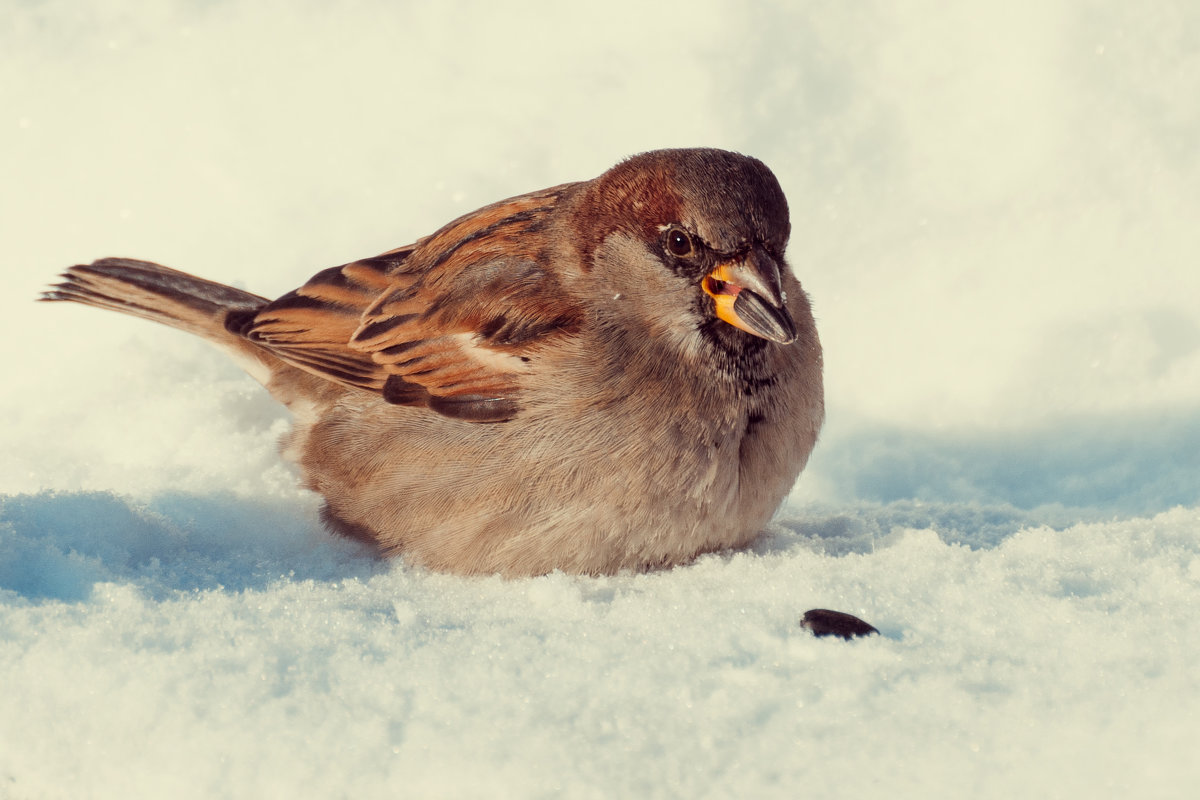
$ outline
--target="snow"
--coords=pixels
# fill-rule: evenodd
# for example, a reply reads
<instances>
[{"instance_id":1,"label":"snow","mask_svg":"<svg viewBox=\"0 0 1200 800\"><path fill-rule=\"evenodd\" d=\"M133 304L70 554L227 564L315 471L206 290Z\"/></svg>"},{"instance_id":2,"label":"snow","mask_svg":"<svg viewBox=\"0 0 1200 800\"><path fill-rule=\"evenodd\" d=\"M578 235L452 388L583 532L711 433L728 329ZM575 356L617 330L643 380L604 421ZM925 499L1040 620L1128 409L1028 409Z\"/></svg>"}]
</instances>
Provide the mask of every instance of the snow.
<instances>
[{"instance_id":1,"label":"snow","mask_svg":"<svg viewBox=\"0 0 1200 800\"><path fill-rule=\"evenodd\" d=\"M375 0L338 4L54 1L18 6L0 36L0 280L0 419L0 758L0 797L1040 797L1195 797L1200 775L1193 753L1200 727L1200 324L1197 320L1200 189L1200 11L1184 0L1137 7L1117 2L606 4L601 8L467 4L403 7ZM288 415L220 353L183 335L110 313L30 302L63 266L113 254L147 258L271 296L322 268L404 244L459 214L507 195L596 174L633 151L698 143L758 155L778 173L793 209L792 264L812 297L826 351L829 423L811 464L772 528L750 551L712 555L670 572L602 578L460 579L377 561L319 528L316 504L275 452ZM814 606L853 612L882 634L850 642L812 638L797 622Z\"/></svg>"}]
</instances>

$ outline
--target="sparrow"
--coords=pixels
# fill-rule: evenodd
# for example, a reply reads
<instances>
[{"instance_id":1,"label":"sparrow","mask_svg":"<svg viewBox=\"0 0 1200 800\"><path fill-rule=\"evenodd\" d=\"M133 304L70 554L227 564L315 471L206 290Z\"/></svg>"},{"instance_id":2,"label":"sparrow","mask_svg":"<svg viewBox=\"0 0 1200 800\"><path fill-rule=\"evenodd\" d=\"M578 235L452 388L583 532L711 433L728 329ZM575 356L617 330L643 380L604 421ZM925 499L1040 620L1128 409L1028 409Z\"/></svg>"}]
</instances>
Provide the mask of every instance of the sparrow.
<instances>
[{"instance_id":1,"label":"sparrow","mask_svg":"<svg viewBox=\"0 0 1200 800\"><path fill-rule=\"evenodd\" d=\"M772 172L755 158L716 149L674 149L634 155L592 180L564 184L487 205L404 247L319 272L299 288L273 300L146 261L112 257L69 268L39 299L76 302L153 320L203 337L231 355L294 415L280 451L298 464L305 485L325 498L321 516L330 529L432 570L517 577L559 571L588 574L672 567L706 552L744 546L760 533L796 481L816 442L824 415L821 350L808 297L783 258L791 228L785 195Z\"/></svg>"}]
</instances>

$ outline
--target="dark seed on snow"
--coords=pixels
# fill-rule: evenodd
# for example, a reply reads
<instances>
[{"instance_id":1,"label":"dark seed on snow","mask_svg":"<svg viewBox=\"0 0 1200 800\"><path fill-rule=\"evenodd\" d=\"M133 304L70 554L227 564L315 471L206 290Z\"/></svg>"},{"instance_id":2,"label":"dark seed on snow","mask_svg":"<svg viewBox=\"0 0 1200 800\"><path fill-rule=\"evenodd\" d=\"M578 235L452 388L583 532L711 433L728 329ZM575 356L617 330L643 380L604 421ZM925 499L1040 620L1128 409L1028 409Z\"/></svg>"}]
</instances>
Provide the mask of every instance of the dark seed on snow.
<instances>
[{"instance_id":1,"label":"dark seed on snow","mask_svg":"<svg viewBox=\"0 0 1200 800\"><path fill-rule=\"evenodd\" d=\"M817 637L833 635L846 639L880 633L877 629L863 620L847 613L824 609L813 609L806 612L800 622L800 626L808 629Z\"/></svg>"}]
</instances>

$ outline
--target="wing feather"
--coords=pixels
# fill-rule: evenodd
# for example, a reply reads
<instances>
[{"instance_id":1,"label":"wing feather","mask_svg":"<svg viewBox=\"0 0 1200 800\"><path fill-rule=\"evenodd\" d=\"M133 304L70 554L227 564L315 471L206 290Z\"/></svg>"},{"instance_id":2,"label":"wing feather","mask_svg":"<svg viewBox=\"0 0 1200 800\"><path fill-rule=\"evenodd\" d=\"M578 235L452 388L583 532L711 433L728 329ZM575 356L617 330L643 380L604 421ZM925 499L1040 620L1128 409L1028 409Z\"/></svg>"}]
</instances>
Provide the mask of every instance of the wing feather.
<instances>
[{"instance_id":1,"label":"wing feather","mask_svg":"<svg viewBox=\"0 0 1200 800\"><path fill-rule=\"evenodd\" d=\"M299 368L344 385L381 393L389 403L426 406L442 414L475 422L508 420L519 413L523 378L536 368L536 352L554 338L577 333L585 318L580 304L571 301L557 277L548 269L545 229L571 184L490 205L454 221L431 236L407 247L322 271L303 286L262 307L248 322L239 323L241 334Z\"/></svg>"}]
</instances>

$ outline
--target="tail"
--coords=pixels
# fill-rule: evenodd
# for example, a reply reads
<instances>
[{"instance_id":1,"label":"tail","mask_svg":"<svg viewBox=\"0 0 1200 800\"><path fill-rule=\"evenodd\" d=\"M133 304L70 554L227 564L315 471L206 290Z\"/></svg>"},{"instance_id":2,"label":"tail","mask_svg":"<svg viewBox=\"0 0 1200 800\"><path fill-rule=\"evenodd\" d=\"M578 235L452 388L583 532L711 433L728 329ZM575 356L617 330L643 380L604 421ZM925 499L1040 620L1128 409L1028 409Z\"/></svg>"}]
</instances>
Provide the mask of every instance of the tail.
<instances>
[{"instance_id":1,"label":"tail","mask_svg":"<svg viewBox=\"0 0 1200 800\"><path fill-rule=\"evenodd\" d=\"M70 301L144 318L195 334L215 344L228 353L249 373L288 405L294 397L294 391L278 391L281 377L298 371L227 327L228 317L244 318L268 303L266 298L149 262L119 258L105 258L89 264L70 267L39 299L43 301Z\"/></svg>"},{"instance_id":2,"label":"tail","mask_svg":"<svg viewBox=\"0 0 1200 800\"><path fill-rule=\"evenodd\" d=\"M70 301L140 317L181 329L223 345L240 338L225 330L225 319L231 311L253 311L269 302L266 298L152 263L130 259L105 258L88 265L72 266L62 276L63 280L46 291L39 299L45 301Z\"/></svg>"}]
</instances>

